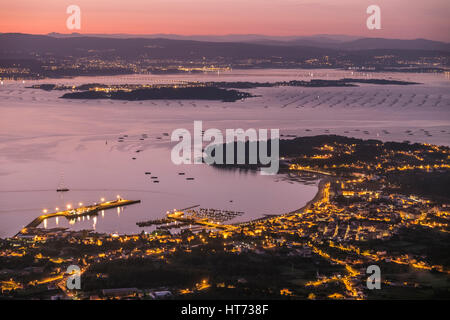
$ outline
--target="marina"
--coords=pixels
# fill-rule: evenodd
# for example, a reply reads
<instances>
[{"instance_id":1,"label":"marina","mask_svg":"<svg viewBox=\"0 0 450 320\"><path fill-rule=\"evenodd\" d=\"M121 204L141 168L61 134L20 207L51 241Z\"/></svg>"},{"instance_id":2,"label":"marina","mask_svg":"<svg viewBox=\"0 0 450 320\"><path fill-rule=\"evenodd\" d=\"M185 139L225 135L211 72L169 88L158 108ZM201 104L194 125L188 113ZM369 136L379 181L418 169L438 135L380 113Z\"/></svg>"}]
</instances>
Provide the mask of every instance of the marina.
<instances>
[{"instance_id":1,"label":"marina","mask_svg":"<svg viewBox=\"0 0 450 320\"><path fill-rule=\"evenodd\" d=\"M195 225L197 226L216 229L225 229L234 228L233 226L227 225L223 225L222 223L244 214L244 212L239 212L228 210L221 210L209 208L197 208L200 206L198 205L179 210L175 209L171 212L167 210L165 218L152 220L136 223L140 227L157 226L156 229L165 229L178 228Z\"/></svg>"}]
</instances>

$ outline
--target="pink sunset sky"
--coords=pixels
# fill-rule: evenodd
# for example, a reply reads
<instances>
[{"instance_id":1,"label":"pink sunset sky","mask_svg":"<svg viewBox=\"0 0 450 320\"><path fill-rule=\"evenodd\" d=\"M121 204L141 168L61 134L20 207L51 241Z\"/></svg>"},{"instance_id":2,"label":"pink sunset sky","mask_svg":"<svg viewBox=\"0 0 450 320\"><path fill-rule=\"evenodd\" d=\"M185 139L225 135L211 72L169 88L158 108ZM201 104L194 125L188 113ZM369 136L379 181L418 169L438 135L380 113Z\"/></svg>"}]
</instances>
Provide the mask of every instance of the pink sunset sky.
<instances>
[{"instance_id":1,"label":"pink sunset sky","mask_svg":"<svg viewBox=\"0 0 450 320\"><path fill-rule=\"evenodd\" d=\"M100 33L109 34L118 33L143 34L166 33L187 35L214 34L218 35L231 34L300 35L327 34L341 34L361 36L410 39L417 38L425 38L450 42L450 0L444 0L273 0L95 0L2 0L0 14L0 32L17 32L39 34L52 32L69 33L74 31L66 29L66 8L73 4L80 6L82 16L80 33ZM382 30L368 30L366 26L366 8L374 4L381 6Z\"/></svg>"}]
</instances>

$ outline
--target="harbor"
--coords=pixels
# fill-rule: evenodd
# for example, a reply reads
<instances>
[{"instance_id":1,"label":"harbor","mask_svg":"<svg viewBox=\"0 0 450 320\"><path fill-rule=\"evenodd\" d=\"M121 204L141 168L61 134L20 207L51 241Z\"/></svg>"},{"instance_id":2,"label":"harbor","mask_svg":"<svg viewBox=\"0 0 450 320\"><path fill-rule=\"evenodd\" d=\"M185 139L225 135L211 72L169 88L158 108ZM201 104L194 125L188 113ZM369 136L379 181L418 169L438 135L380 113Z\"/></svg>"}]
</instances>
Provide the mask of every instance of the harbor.
<instances>
[{"instance_id":1,"label":"harbor","mask_svg":"<svg viewBox=\"0 0 450 320\"><path fill-rule=\"evenodd\" d=\"M136 223L140 227L144 227L156 225L158 229L163 229L178 228L195 225L212 229L228 230L236 228L234 226L222 224L224 222L232 219L237 216L242 216L244 212L233 211L229 210L222 210L201 208L197 205L179 210L175 209L172 211L166 211L166 217L161 219L152 220Z\"/></svg>"}]
</instances>

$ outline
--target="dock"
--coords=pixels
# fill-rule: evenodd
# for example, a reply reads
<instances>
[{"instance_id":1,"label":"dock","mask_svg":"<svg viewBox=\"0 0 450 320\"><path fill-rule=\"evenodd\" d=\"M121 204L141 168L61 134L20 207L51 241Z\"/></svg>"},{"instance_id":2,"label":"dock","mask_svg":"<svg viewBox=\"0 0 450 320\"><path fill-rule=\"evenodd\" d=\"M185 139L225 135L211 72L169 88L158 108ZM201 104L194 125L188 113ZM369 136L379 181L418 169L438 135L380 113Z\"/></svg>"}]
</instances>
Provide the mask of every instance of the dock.
<instances>
[{"instance_id":1,"label":"dock","mask_svg":"<svg viewBox=\"0 0 450 320\"><path fill-rule=\"evenodd\" d=\"M184 211L175 211L174 213L168 214L167 213L167 218L176 221L189 224L202 226L205 227L215 229L225 230L232 231L230 230L235 230L237 228L235 226L216 223L209 221L205 218L206 219L197 219L185 216Z\"/></svg>"},{"instance_id":2,"label":"dock","mask_svg":"<svg viewBox=\"0 0 450 320\"><path fill-rule=\"evenodd\" d=\"M173 222L174 221L168 218L162 218L160 219L154 219L146 221L138 222L136 224L137 226L142 227L146 227L154 225L162 225L167 224L171 222ZM200 206L201 205L194 205L180 210L178 211L184 211L196 208Z\"/></svg>"},{"instance_id":3,"label":"dock","mask_svg":"<svg viewBox=\"0 0 450 320\"><path fill-rule=\"evenodd\" d=\"M29 229L36 228L45 220L50 218L59 217L65 217L68 219L75 218L80 216L93 215L97 214L99 211L106 210L118 207L130 205L142 202L139 200L127 200L118 198L120 199L110 201L102 202L102 203L65 210L52 213L44 214L38 217L32 221L27 225L19 232L15 235L17 236L21 234L28 234Z\"/></svg>"},{"instance_id":4,"label":"dock","mask_svg":"<svg viewBox=\"0 0 450 320\"><path fill-rule=\"evenodd\" d=\"M174 209L174 212L167 212L166 217L164 218L146 221L144 222L137 222L136 224L140 227L146 227L154 225L160 226L159 228L165 229L172 228L177 228L188 225L196 225L200 227L230 231L237 229L232 225L222 224L215 222L210 221L210 219L206 218L202 218L190 216L186 216L186 211L199 207L199 205L195 205L190 207L179 210ZM169 225L168 224L175 223L181 223L177 225ZM168 226L161 226L167 224Z\"/></svg>"}]
</instances>

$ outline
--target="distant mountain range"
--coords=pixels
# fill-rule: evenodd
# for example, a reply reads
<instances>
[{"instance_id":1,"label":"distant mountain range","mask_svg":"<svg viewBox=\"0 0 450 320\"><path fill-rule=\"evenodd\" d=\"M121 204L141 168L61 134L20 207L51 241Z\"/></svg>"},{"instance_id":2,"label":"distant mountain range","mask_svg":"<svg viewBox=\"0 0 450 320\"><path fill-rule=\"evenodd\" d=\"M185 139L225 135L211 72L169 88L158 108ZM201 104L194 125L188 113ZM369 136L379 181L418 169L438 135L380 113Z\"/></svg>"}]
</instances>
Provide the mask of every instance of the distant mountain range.
<instances>
[{"instance_id":1,"label":"distant mountain range","mask_svg":"<svg viewBox=\"0 0 450 320\"><path fill-rule=\"evenodd\" d=\"M237 59L277 56L285 58L321 55L333 49L314 47L307 47L294 44L284 46L260 43L242 42L212 42L188 40L177 40L161 38L119 38L86 36L72 37L55 37L44 35L16 34L0 34L0 58L23 58L38 54L41 55L50 53L56 56L100 56L104 57L113 56L120 56L126 58L130 58L145 55L156 59L175 58L206 58L225 57Z\"/></svg>"},{"instance_id":2,"label":"distant mountain range","mask_svg":"<svg viewBox=\"0 0 450 320\"><path fill-rule=\"evenodd\" d=\"M83 47L104 48L116 49L122 45L136 44L143 44L144 46L162 44L172 46L179 41L179 45L196 46L205 46L218 47L229 47L232 42L236 48L249 49L249 45L258 45L274 47L303 47L349 51L366 50L382 50L386 49L405 50L450 51L450 43L421 39L408 40L377 38L365 38L342 35L319 35L298 37L292 36L269 36L252 34L248 35L225 35L221 36L207 35L198 35L190 36L167 34L137 35L117 34L66 34L52 33L48 35L37 35L14 33L0 33L0 52L7 50L21 50L46 49L59 50L68 45L75 45ZM272 49L276 51L281 49Z\"/></svg>"},{"instance_id":3,"label":"distant mountain range","mask_svg":"<svg viewBox=\"0 0 450 320\"><path fill-rule=\"evenodd\" d=\"M84 34L74 33L70 34L50 33L49 36L59 38L82 37L94 37L124 39L134 38L153 39L190 40L208 42L239 42L271 45L296 46L304 46L345 50L361 50L384 49L426 50L450 51L450 43L436 41L424 39L403 40L399 39L373 38L367 38L354 36L322 34L309 36L271 36L254 34L206 35L187 35L165 34L134 35L126 34Z\"/></svg>"},{"instance_id":4,"label":"distant mountain range","mask_svg":"<svg viewBox=\"0 0 450 320\"><path fill-rule=\"evenodd\" d=\"M362 37L342 35L330 35L324 34L308 36L272 36L256 34L239 34L217 35L188 35L166 34L89 34L73 33L69 34L53 33L49 33L48 35L53 37L62 38L86 36L91 37L114 38L140 38L151 39L160 38L176 40L188 40L212 42L250 42L269 41L286 42L300 40L309 40L328 43L329 42L341 42L350 41L362 38Z\"/></svg>"},{"instance_id":5,"label":"distant mountain range","mask_svg":"<svg viewBox=\"0 0 450 320\"><path fill-rule=\"evenodd\" d=\"M172 40L166 35L133 36L129 35L37 35L13 33L2 33L0 37L0 78L28 79L32 78L127 74L136 73L184 73L212 71L231 68L238 69L267 68L332 68L374 71L427 72L444 72L450 68L450 44L422 39L410 40L402 40L375 38L365 38L355 39L345 36L335 36L323 35L307 37L266 37L255 35L204 36L202 41L184 36L172 35Z\"/></svg>"},{"instance_id":6,"label":"distant mountain range","mask_svg":"<svg viewBox=\"0 0 450 320\"><path fill-rule=\"evenodd\" d=\"M69 36L57 35L37 35L13 33L2 33L0 37L0 58L20 58L50 53L57 56L82 56L99 55L104 57L113 56L132 57L147 55L153 58L187 58L210 57L227 57L237 59L270 57L295 58L320 56L326 55L335 56L344 50L348 54L365 54L373 50L383 53L391 51L398 51L415 56L420 56L421 52L441 52L446 55L450 50L450 44L446 43L422 39L410 40L403 40L376 38L366 38L351 40L345 36L329 36L325 35L309 37L273 37L265 39L255 35L243 35L215 37L216 40L222 39L224 41L204 41L181 39L156 38L157 35L136 38L121 36L108 36L80 35L74 34ZM230 39L242 39L237 42ZM176 36L182 38L186 36Z\"/></svg>"}]
</instances>

